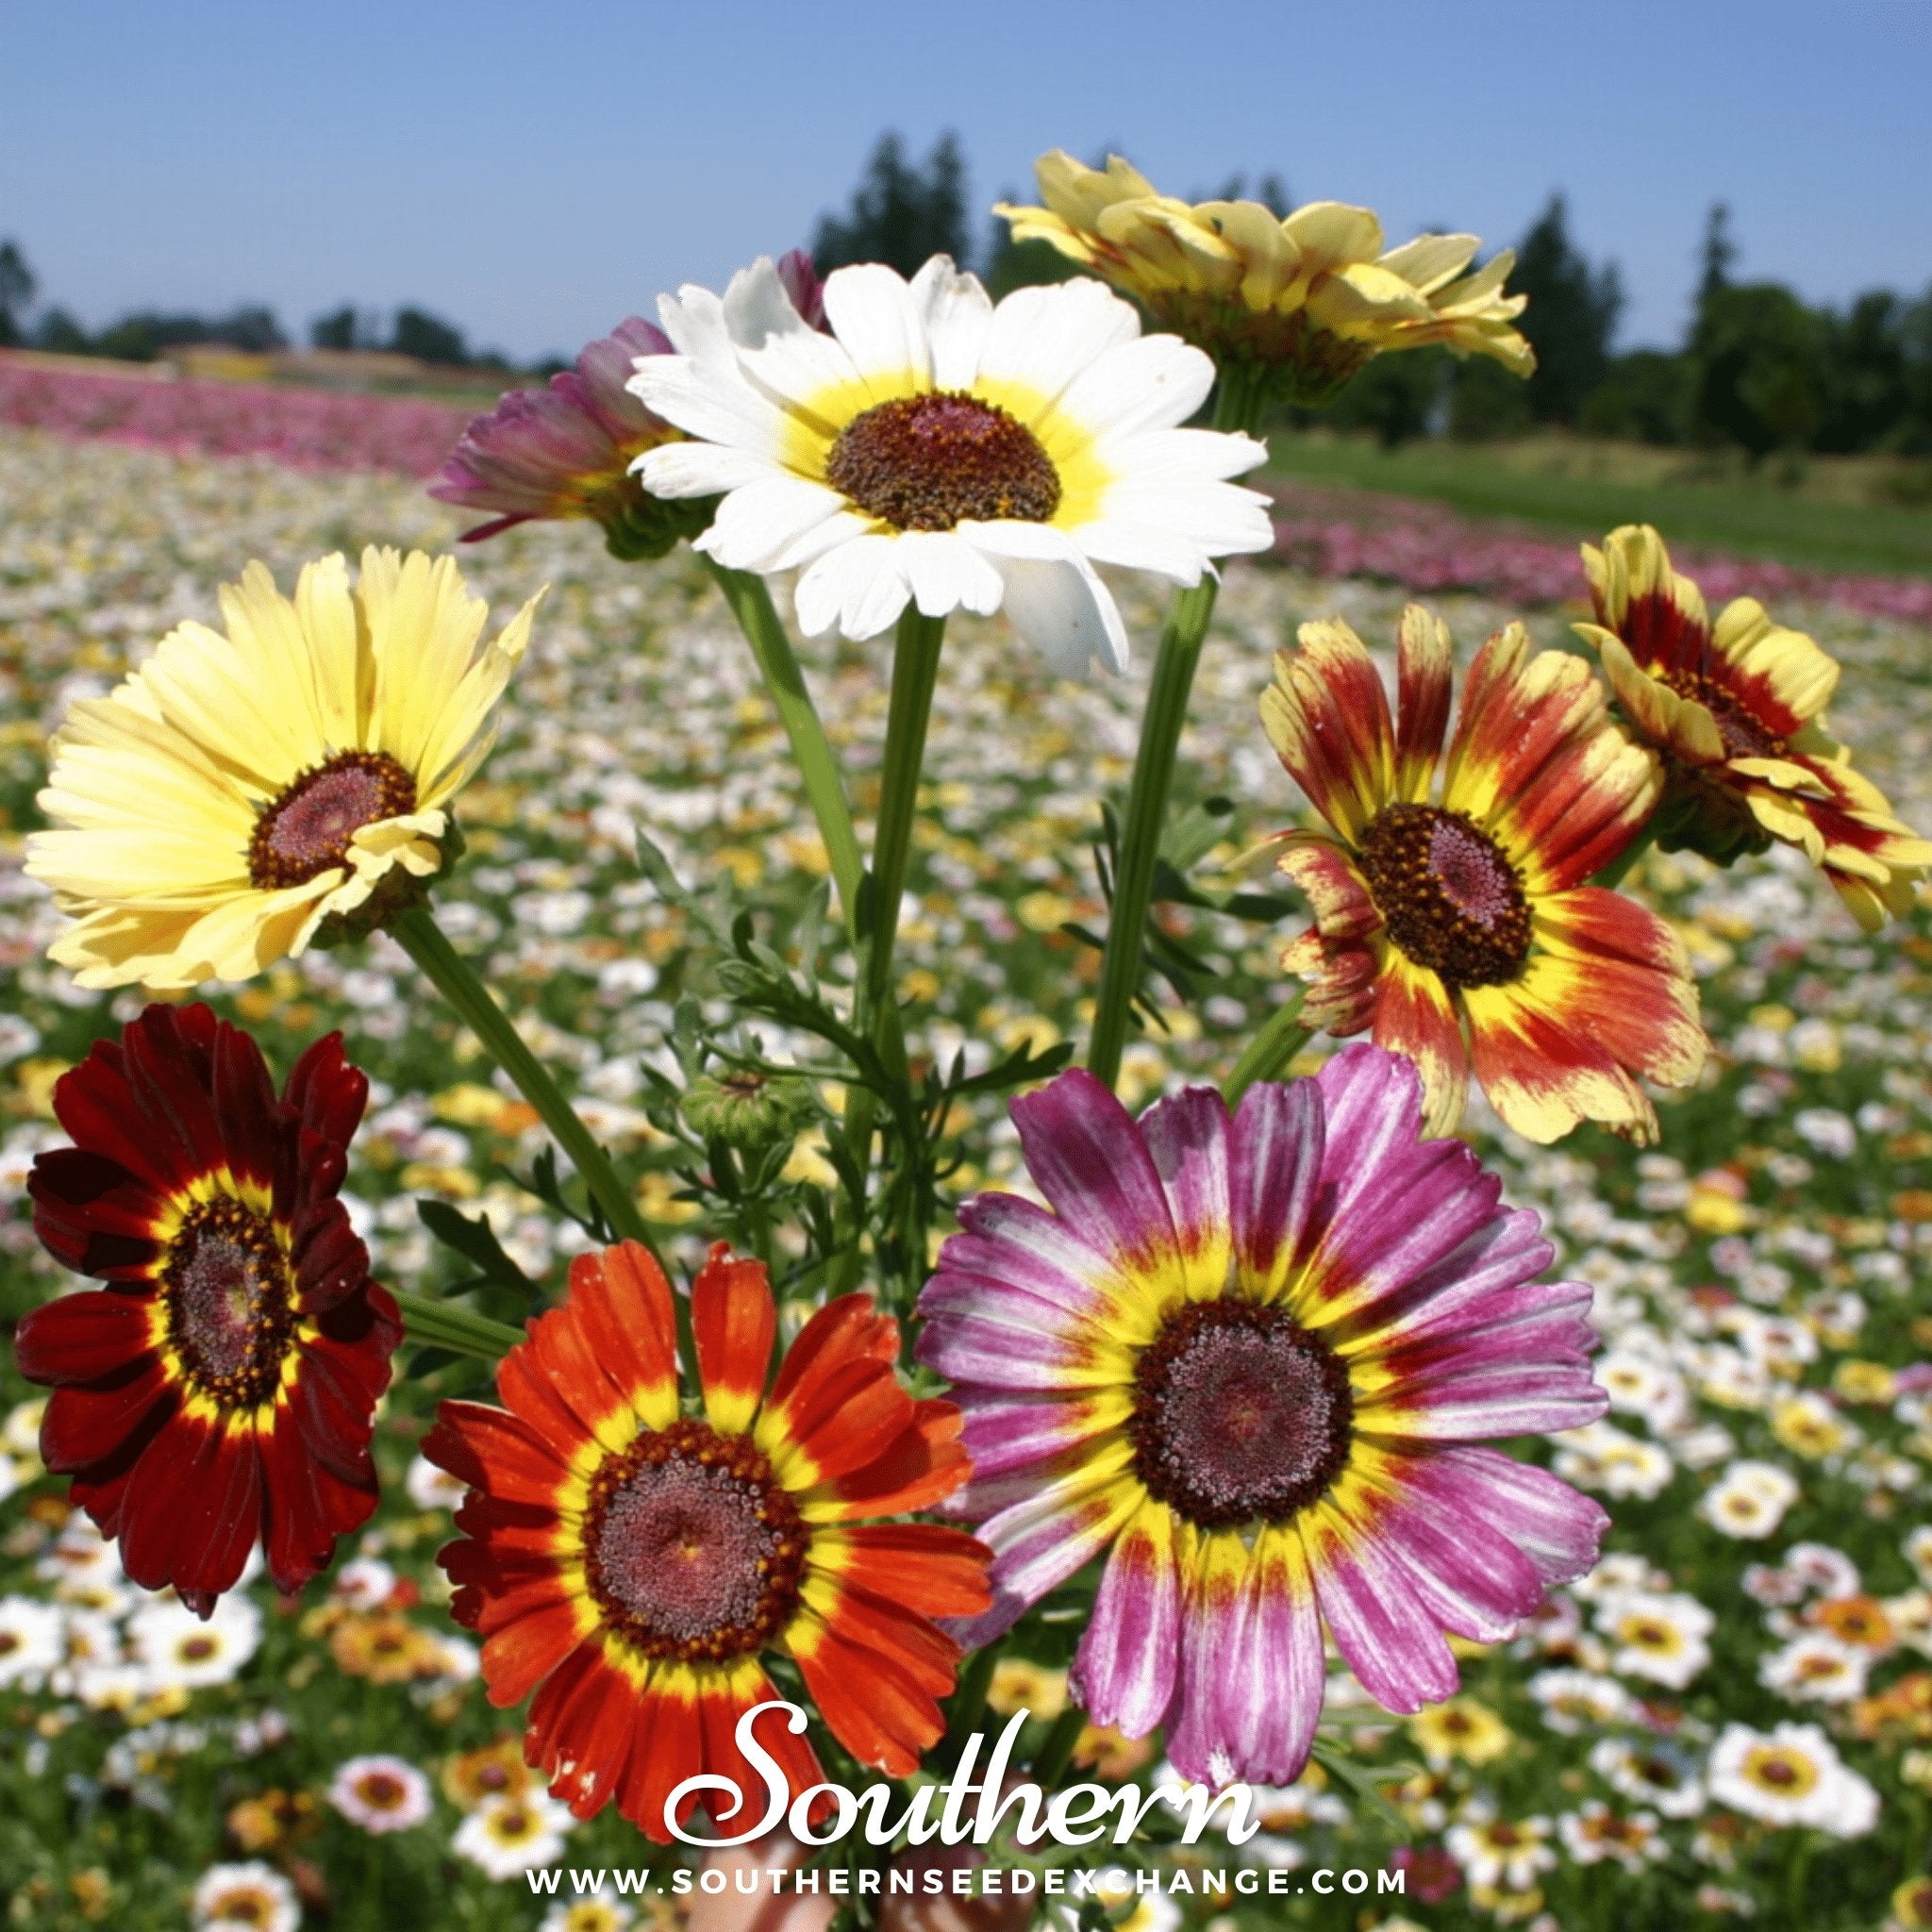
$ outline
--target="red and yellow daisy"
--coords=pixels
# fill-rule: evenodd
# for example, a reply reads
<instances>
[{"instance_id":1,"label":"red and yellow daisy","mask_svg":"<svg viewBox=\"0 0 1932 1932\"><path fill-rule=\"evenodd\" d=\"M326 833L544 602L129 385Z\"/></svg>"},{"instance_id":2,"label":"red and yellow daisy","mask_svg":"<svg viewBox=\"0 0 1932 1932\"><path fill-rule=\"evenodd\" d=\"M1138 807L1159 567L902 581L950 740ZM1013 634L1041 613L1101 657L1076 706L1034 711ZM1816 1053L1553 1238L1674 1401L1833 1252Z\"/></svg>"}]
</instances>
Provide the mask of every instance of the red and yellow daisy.
<instances>
[{"instance_id":1,"label":"red and yellow daisy","mask_svg":"<svg viewBox=\"0 0 1932 1932\"><path fill-rule=\"evenodd\" d=\"M1452 702L1452 647L1446 626L1421 607L1408 606L1401 621L1396 719L1364 642L1340 620L1303 625L1297 651L1277 653L1277 681L1262 697L1262 718L1274 749L1331 829L1287 835L1277 864L1309 898L1317 924L1283 952L1283 966L1311 981L1307 1017L1338 1037L1362 1032L1414 1059L1423 1074L1429 1132L1448 1133L1459 1119L1472 1072L1502 1119L1531 1140L1549 1142L1589 1119L1642 1138L1656 1134L1656 1113L1637 1076L1675 1087L1696 1076L1706 1046L1683 949L1665 922L1628 898L1585 882L1624 852L1649 821L1662 783L1656 759L1618 730L1584 661L1554 651L1534 655L1520 625L1493 635L1469 671L1437 801L1435 782Z\"/></svg>"},{"instance_id":2,"label":"red and yellow daisy","mask_svg":"<svg viewBox=\"0 0 1932 1932\"><path fill-rule=\"evenodd\" d=\"M456 1521L468 1539L444 1550L457 1620L483 1635L483 1675L499 1707L532 1694L524 1753L581 1818L615 1798L624 1817L668 1842L667 1800L687 1778L725 1776L756 1816L762 1790L734 1739L740 1715L775 1694L759 1653L788 1652L831 1731L861 1762L907 1775L943 1728L938 1700L951 1691L960 1648L932 1622L986 1609L988 1552L963 1531L930 1524L867 1521L929 1507L958 1489L968 1474L958 1409L944 1401L914 1401L897 1382L898 1324L853 1294L820 1308L791 1343L769 1386L777 1314L763 1265L714 1246L691 1292L703 1413L682 1412L671 1288L646 1249L627 1242L574 1262L566 1304L536 1321L497 1374L504 1408L447 1402L424 1451L473 1488ZM758 1734L798 1791L823 1779L810 1743L770 1720ZM680 1824L700 1801L689 1795L676 1806Z\"/></svg>"},{"instance_id":3,"label":"red and yellow daisy","mask_svg":"<svg viewBox=\"0 0 1932 1932\"><path fill-rule=\"evenodd\" d=\"M1723 862L1774 839L1799 848L1822 869L1859 924L1872 931L1910 907L1915 883L1932 864L1932 841L1918 837L1895 816L1883 792L1852 768L1850 753L1826 734L1824 711L1836 689L1840 667L1807 634L1775 625L1757 599L1734 598L1712 624L1697 583L1674 571L1660 535L1649 525L1624 525L1609 533L1602 549L1582 547L1598 622L1575 627L1597 650L1612 691L1635 735L1662 753L1671 785L1658 823L1666 849L1689 846Z\"/></svg>"},{"instance_id":4,"label":"red and yellow daisy","mask_svg":"<svg viewBox=\"0 0 1932 1932\"><path fill-rule=\"evenodd\" d=\"M297 1590L329 1561L336 1537L363 1524L376 1505L371 1422L402 1331L392 1298L368 1277L368 1255L337 1194L369 1084L332 1034L305 1052L277 1098L260 1050L248 1036L201 1007L152 1007L56 1084L55 1113L76 1144L38 1156L29 1181L38 1235L60 1262L107 1285L31 1310L16 1331L17 1362L28 1379L54 1386L41 1431L48 1469L74 1475L73 1497L119 1545L127 1574L149 1589L171 1585L203 1615L237 1581L258 1540L277 1587Z\"/></svg>"}]
</instances>

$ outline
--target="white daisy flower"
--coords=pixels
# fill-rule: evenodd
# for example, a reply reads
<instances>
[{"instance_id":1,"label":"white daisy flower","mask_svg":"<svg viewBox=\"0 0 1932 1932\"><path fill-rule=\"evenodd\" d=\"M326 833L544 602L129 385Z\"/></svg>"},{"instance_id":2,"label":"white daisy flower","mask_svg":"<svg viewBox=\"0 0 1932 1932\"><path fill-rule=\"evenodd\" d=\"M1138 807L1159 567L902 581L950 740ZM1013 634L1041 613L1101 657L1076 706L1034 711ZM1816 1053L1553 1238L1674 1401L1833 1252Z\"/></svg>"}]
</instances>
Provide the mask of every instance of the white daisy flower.
<instances>
[{"instance_id":1,"label":"white daisy flower","mask_svg":"<svg viewBox=\"0 0 1932 1932\"><path fill-rule=\"evenodd\" d=\"M1763 1685L1799 1702L1844 1703L1863 1694L1870 1657L1825 1632L1805 1632L1762 1660L1758 1675Z\"/></svg>"},{"instance_id":2,"label":"white daisy flower","mask_svg":"<svg viewBox=\"0 0 1932 1932\"><path fill-rule=\"evenodd\" d=\"M1817 1725L1782 1723L1766 1734L1736 1723L1727 1724L1712 1748L1707 1777L1712 1797L1733 1809L1772 1825L1815 1827L1843 1838L1861 1836L1876 1823L1877 1800L1872 1785L1843 1764L1826 1735Z\"/></svg>"},{"instance_id":3,"label":"white daisy flower","mask_svg":"<svg viewBox=\"0 0 1932 1932\"><path fill-rule=\"evenodd\" d=\"M540 1922L537 1932L627 1932L635 1920L631 1907L616 1901L591 1897L555 1906Z\"/></svg>"},{"instance_id":4,"label":"white daisy flower","mask_svg":"<svg viewBox=\"0 0 1932 1932\"><path fill-rule=\"evenodd\" d=\"M1484 1808L1473 1806L1467 1820L1451 1826L1444 1834L1444 1843L1472 1884L1524 1890L1536 1882L1538 1874L1559 1862L1548 1840L1551 1829L1547 1819L1534 1816L1515 1821L1504 1821L1486 1815Z\"/></svg>"},{"instance_id":5,"label":"white daisy flower","mask_svg":"<svg viewBox=\"0 0 1932 1932\"><path fill-rule=\"evenodd\" d=\"M1606 1738L1591 1746L1589 1766L1622 1795L1674 1820L1694 1817L1706 1808L1707 1793L1692 1758L1672 1743L1651 1739Z\"/></svg>"},{"instance_id":6,"label":"white daisy flower","mask_svg":"<svg viewBox=\"0 0 1932 1932\"><path fill-rule=\"evenodd\" d=\"M1570 1668L1544 1669L1530 1678L1527 1689L1541 1706L1544 1723L1552 1729L1567 1735L1582 1735L1586 1730L1634 1722L1637 1714L1637 1702L1617 1679L1593 1672Z\"/></svg>"},{"instance_id":7,"label":"white daisy flower","mask_svg":"<svg viewBox=\"0 0 1932 1932\"><path fill-rule=\"evenodd\" d=\"M411 1462L406 1474L404 1485L407 1493L419 1509L426 1511L439 1508L453 1509L461 1504L468 1492L467 1486L460 1478L440 1469L419 1454Z\"/></svg>"},{"instance_id":8,"label":"white daisy flower","mask_svg":"<svg viewBox=\"0 0 1932 1932\"><path fill-rule=\"evenodd\" d=\"M131 1647L155 1690L200 1688L232 1681L259 1646L262 1631L262 1612L249 1598L230 1594L219 1597L206 1621L178 1601L153 1601L129 1618L126 1630Z\"/></svg>"},{"instance_id":9,"label":"white daisy flower","mask_svg":"<svg viewBox=\"0 0 1932 1932\"><path fill-rule=\"evenodd\" d=\"M723 298L694 285L660 301L660 316L679 354L639 358L630 389L693 439L645 452L633 466L657 495L724 498L698 546L725 567L771 575L800 569L794 606L805 632L869 639L891 627L910 602L925 616L1002 610L1059 671L1078 675L1097 657L1118 671L1128 659L1124 624L1094 564L1124 565L1193 585L1220 556L1266 550L1274 541L1266 496L1228 482L1266 457L1253 438L1181 426L1208 397L1215 376L1209 358L1172 335L1141 336L1137 311L1092 279L1019 290L994 306L976 278L935 256L909 283L882 264L841 268L824 283L825 333L809 327L789 303L768 260L740 274Z\"/></svg>"},{"instance_id":10,"label":"white daisy flower","mask_svg":"<svg viewBox=\"0 0 1932 1932\"><path fill-rule=\"evenodd\" d=\"M1611 1861L1629 1871L1640 1871L1649 1862L1661 1860L1670 1851L1655 1814L1644 1811L1619 1813L1598 1800L1586 1801L1575 1812L1563 1814L1557 1823L1565 1849L1579 1866Z\"/></svg>"},{"instance_id":11,"label":"white daisy flower","mask_svg":"<svg viewBox=\"0 0 1932 1932\"><path fill-rule=\"evenodd\" d=\"M395 1590L398 1576L392 1567L378 1557L360 1555L341 1565L330 1584L330 1597L357 1610L372 1610L382 1605Z\"/></svg>"},{"instance_id":12,"label":"white daisy flower","mask_svg":"<svg viewBox=\"0 0 1932 1932\"><path fill-rule=\"evenodd\" d=\"M1611 1669L1681 1690L1709 1663L1711 1653L1707 1641L1716 1623L1712 1612L1693 1597L1682 1592L1658 1593L1630 1591L1598 1607L1598 1626L1614 1647Z\"/></svg>"},{"instance_id":13,"label":"white daisy flower","mask_svg":"<svg viewBox=\"0 0 1932 1932\"><path fill-rule=\"evenodd\" d=\"M1745 1457L1730 1464L1698 1504L1698 1514L1724 1535L1740 1539L1760 1539L1774 1531L1800 1493L1799 1483L1781 1466Z\"/></svg>"},{"instance_id":14,"label":"white daisy flower","mask_svg":"<svg viewBox=\"0 0 1932 1932\"><path fill-rule=\"evenodd\" d=\"M539 1790L516 1795L502 1794L485 1799L466 1819L452 1839L452 1849L482 1869L490 1877L503 1881L558 1862L566 1847L564 1835L575 1822L568 1808Z\"/></svg>"},{"instance_id":15,"label":"white daisy flower","mask_svg":"<svg viewBox=\"0 0 1932 1932\"><path fill-rule=\"evenodd\" d=\"M0 1598L0 1688L17 1686L29 1690L38 1689L47 1674L62 1661L66 1654L63 1633L64 1614L57 1607L17 1595Z\"/></svg>"},{"instance_id":16,"label":"white daisy flower","mask_svg":"<svg viewBox=\"0 0 1932 1932\"><path fill-rule=\"evenodd\" d=\"M200 1879L193 1891L192 1907L195 1932L293 1932L299 1927L302 1913L293 1887L287 1878L264 1862L250 1862L212 1866Z\"/></svg>"},{"instance_id":17,"label":"white daisy flower","mask_svg":"<svg viewBox=\"0 0 1932 1932\"><path fill-rule=\"evenodd\" d=\"M328 1800L342 1816L372 1834L379 1835L412 1828L429 1817L433 1808L430 1786L423 1772L406 1760L386 1753L351 1757L339 1767L327 1789Z\"/></svg>"}]
</instances>

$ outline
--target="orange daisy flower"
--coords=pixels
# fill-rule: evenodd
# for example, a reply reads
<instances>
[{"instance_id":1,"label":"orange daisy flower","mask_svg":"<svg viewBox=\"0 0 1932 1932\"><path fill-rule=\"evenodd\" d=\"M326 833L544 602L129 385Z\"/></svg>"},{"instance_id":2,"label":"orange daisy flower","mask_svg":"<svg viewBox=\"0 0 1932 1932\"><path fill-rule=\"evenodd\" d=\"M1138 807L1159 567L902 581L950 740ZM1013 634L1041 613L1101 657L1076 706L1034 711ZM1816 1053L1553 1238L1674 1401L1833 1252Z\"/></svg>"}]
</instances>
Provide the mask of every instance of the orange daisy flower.
<instances>
[{"instance_id":1,"label":"orange daisy flower","mask_svg":"<svg viewBox=\"0 0 1932 1932\"><path fill-rule=\"evenodd\" d=\"M524 1755L581 1818L615 1798L623 1814L658 1841L670 1840L666 1800L688 1778L724 1775L744 1797L712 1815L744 1828L763 1791L734 1739L741 1714L776 1695L759 1654L789 1653L831 1732L862 1763L906 1776L943 1728L938 1700L952 1690L960 1647L931 1620L976 1615L988 1607L987 1550L964 1532L933 1524L864 1521L930 1507L961 1485L970 1471L955 1405L910 1398L897 1382L898 1325L856 1293L819 1309L786 1352L769 1387L777 1315L764 1267L714 1245L690 1297L704 1398L701 1415L682 1412L672 1289L646 1249L629 1242L574 1261L566 1304L537 1320L497 1372L504 1408L446 1402L424 1453L472 1486L456 1524L467 1535L439 1557L457 1588L452 1613L484 1637L481 1669L499 1707L531 1695ZM811 1744L771 1719L758 1732L796 1792L824 1779ZM700 1800L677 1805L680 1825Z\"/></svg>"},{"instance_id":2,"label":"orange daisy flower","mask_svg":"<svg viewBox=\"0 0 1932 1932\"><path fill-rule=\"evenodd\" d=\"M1826 734L1824 712L1840 678L1840 665L1806 633L1775 625L1757 599L1734 598L1712 625L1697 583L1674 571L1660 535L1649 525L1624 525L1609 533L1602 548L1582 547L1598 622L1574 626L1595 649L1630 729L1665 757L1670 791L1659 816L1659 842L1667 849L1692 848L1723 863L1775 839L1801 849L1821 868L1861 926L1873 931L1911 906L1914 883L1932 863L1932 841L1918 837L1895 816L1883 792L1852 768L1850 752Z\"/></svg>"},{"instance_id":3,"label":"orange daisy flower","mask_svg":"<svg viewBox=\"0 0 1932 1932\"><path fill-rule=\"evenodd\" d=\"M1340 620L1303 625L1297 651L1277 653L1277 678L1260 705L1270 741L1331 829L1286 835L1277 865L1311 901L1317 924L1283 952L1283 966L1310 981L1307 1016L1338 1037L1362 1032L1416 1061L1423 1075L1428 1135L1454 1129L1473 1074L1500 1117L1528 1139L1547 1143L1590 1119L1641 1139L1655 1136L1656 1113L1637 1076L1674 1087L1696 1076L1706 1046L1683 949L1664 921L1624 895L1585 883L1623 853L1649 821L1662 783L1656 759L1617 729L1587 664L1558 652L1534 654L1520 625L1493 635L1469 670L1445 763L1441 754L1452 697L1452 644L1445 625L1416 605L1401 619L1396 719L1364 642Z\"/></svg>"}]
</instances>

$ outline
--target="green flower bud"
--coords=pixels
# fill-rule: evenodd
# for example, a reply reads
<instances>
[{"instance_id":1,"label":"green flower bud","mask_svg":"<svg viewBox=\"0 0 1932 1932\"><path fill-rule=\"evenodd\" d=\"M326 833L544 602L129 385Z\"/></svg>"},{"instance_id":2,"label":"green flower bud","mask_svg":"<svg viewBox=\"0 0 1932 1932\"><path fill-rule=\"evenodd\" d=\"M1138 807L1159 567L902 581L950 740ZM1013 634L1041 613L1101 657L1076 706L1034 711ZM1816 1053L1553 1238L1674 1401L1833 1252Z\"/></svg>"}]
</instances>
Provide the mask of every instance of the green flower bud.
<instances>
[{"instance_id":1,"label":"green flower bud","mask_svg":"<svg viewBox=\"0 0 1932 1932\"><path fill-rule=\"evenodd\" d=\"M695 1079L679 1103L684 1119L696 1133L741 1152L754 1153L794 1137L814 1115L814 1101L808 1082L798 1078L771 1076L752 1071L740 1070Z\"/></svg>"}]
</instances>

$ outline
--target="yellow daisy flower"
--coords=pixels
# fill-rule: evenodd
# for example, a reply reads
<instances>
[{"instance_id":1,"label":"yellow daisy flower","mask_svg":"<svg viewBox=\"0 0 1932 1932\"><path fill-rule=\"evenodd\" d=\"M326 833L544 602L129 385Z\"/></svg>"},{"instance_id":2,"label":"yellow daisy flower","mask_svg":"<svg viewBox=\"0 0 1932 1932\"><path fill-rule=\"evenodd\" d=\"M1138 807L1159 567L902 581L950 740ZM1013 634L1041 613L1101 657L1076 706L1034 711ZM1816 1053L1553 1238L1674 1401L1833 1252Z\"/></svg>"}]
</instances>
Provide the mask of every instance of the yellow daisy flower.
<instances>
[{"instance_id":1,"label":"yellow daisy flower","mask_svg":"<svg viewBox=\"0 0 1932 1932\"><path fill-rule=\"evenodd\" d=\"M1512 325L1527 299L1503 292L1515 255L1507 248L1472 273L1475 236L1426 234L1386 253L1380 222L1372 210L1334 202L1310 202L1283 218L1260 203L1231 199L1193 205L1161 194L1117 155L1096 171L1057 149L1036 163L1042 207L996 206L1018 242L1041 239L1139 301L1162 324L1217 358L1268 367L1287 391L1305 401L1322 401L1378 353L1441 342L1457 354L1486 354L1521 375L1534 368L1534 351Z\"/></svg>"},{"instance_id":2,"label":"yellow daisy flower","mask_svg":"<svg viewBox=\"0 0 1932 1932\"><path fill-rule=\"evenodd\" d=\"M30 838L25 866L77 922L49 951L85 987L189 988L209 979L241 980L305 949L337 921L365 929L414 900L453 857L450 806L493 741L496 706L528 641L534 598L493 641L480 643L488 607L468 592L453 559L369 548L354 591L340 554L305 565L290 601L259 561L220 592L225 635L192 620L178 626L108 696L75 704L54 742L54 769L39 801L54 828Z\"/></svg>"}]
</instances>

